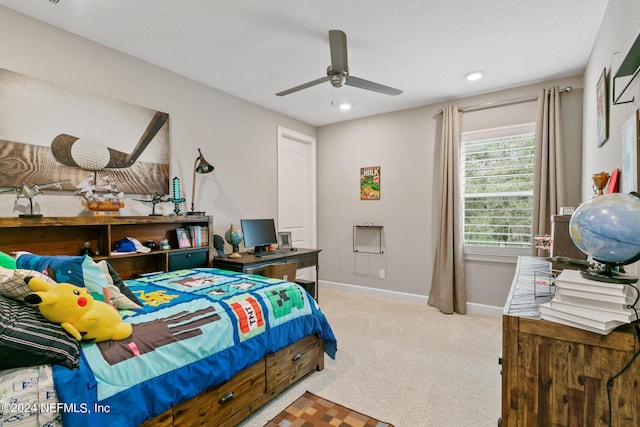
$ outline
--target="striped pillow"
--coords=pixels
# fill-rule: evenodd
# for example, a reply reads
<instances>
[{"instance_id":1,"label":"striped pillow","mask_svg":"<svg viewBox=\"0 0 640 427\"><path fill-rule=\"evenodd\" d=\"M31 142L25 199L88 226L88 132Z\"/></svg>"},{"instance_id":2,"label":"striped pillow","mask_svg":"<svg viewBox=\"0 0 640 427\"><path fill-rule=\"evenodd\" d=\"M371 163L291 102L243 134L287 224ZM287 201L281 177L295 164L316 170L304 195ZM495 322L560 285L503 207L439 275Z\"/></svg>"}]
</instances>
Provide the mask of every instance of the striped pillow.
<instances>
[{"instance_id":1,"label":"striped pillow","mask_svg":"<svg viewBox=\"0 0 640 427\"><path fill-rule=\"evenodd\" d=\"M38 277L50 283L56 284L56 282L48 276L42 273L33 270L17 269L9 269L0 267L0 295L8 297L12 299L16 299L23 302L26 295L33 293L33 292L25 281L25 277Z\"/></svg>"},{"instance_id":2,"label":"striped pillow","mask_svg":"<svg viewBox=\"0 0 640 427\"><path fill-rule=\"evenodd\" d=\"M60 325L47 321L37 309L0 295L0 369L30 366L45 364L59 364L74 369L78 367L79 349L79 343L65 332Z\"/></svg>"}]
</instances>

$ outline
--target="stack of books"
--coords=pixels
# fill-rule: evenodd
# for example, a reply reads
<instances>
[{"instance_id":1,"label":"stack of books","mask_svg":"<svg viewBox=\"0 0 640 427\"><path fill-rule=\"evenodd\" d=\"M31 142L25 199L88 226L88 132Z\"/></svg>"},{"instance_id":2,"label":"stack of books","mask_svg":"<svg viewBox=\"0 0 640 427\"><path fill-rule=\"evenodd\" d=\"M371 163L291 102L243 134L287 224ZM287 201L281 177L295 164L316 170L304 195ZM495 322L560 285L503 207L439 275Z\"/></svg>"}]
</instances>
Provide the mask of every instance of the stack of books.
<instances>
[{"instance_id":1,"label":"stack of books","mask_svg":"<svg viewBox=\"0 0 640 427\"><path fill-rule=\"evenodd\" d=\"M208 226L194 225L190 225L185 227L188 231L190 241L192 247L204 247L209 245L209 230Z\"/></svg>"},{"instance_id":2,"label":"stack of books","mask_svg":"<svg viewBox=\"0 0 640 427\"><path fill-rule=\"evenodd\" d=\"M634 304L635 296L633 289L629 285L590 280L582 277L580 271L565 269L557 277L555 282L556 292L551 302L540 304L541 318L605 335L617 327L635 320L635 312L628 306Z\"/></svg>"}]
</instances>

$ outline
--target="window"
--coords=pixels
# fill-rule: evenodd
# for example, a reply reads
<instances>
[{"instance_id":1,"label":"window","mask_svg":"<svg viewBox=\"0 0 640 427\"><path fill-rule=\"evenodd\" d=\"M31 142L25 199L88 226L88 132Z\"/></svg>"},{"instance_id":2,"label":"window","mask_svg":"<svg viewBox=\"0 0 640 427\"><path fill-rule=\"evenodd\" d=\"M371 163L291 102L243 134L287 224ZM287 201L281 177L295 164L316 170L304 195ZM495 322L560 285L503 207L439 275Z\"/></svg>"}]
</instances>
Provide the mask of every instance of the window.
<instances>
[{"instance_id":1,"label":"window","mask_svg":"<svg viewBox=\"0 0 640 427\"><path fill-rule=\"evenodd\" d=\"M534 165L534 123L480 131L462 133L461 146L461 190L463 201L464 233L464 243L466 247L494 247L518 249L531 247L532 231L532 216Z\"/></svg>"}]
</instances>

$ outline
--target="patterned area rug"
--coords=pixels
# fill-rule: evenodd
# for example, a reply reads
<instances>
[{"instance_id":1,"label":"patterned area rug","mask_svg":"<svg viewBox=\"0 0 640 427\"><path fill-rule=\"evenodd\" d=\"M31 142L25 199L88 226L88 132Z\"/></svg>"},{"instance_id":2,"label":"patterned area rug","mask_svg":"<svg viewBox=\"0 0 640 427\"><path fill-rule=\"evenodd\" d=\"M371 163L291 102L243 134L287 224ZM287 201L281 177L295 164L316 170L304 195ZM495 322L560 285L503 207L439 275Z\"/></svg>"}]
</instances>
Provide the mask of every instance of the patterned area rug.
<instances>
[{"instance_id":1,"label":"patterned area rug","mask_svg":"<svg viewBox=\"0 0 640 427\"><path fill-rule=\"evenodd\" d=\"M323 426L332 427L393 427L393 425L385 422L380 421L363 414L317 396L307 391L305 393L266 425L264 427L319 427Z\"/></svg>"}]
</instances>

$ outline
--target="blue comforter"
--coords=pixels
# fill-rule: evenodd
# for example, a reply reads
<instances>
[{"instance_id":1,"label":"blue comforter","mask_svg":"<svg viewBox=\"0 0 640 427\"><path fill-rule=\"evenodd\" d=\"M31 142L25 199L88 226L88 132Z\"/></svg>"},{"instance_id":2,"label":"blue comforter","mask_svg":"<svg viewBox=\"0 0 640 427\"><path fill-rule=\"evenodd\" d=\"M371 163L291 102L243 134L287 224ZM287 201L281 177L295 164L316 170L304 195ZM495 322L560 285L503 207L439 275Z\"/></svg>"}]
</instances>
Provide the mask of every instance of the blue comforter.
<instances>
[{"instance_id":1,"label":"blue comforter","mask_svg":"<svg viewBox=\"0 0 640 427\"><path fill-rule=\"evenodd\" d=\"M337 350L336 339L326 318L310 295L296 284L258 276L252 276L216 269L203 268L170 272L126 282L144 306L142 310L123 312L124 320L133 325L133 335L127 340L83 345L79 369L74 370L54 365L54 378L64 425L70 426L135 426L200 393L207 388L226 381L239 371L257 362L267 354L275 352L308 335L316 334L325 340L325 352L333 359Z\"/></svg>"}]
</instances>

